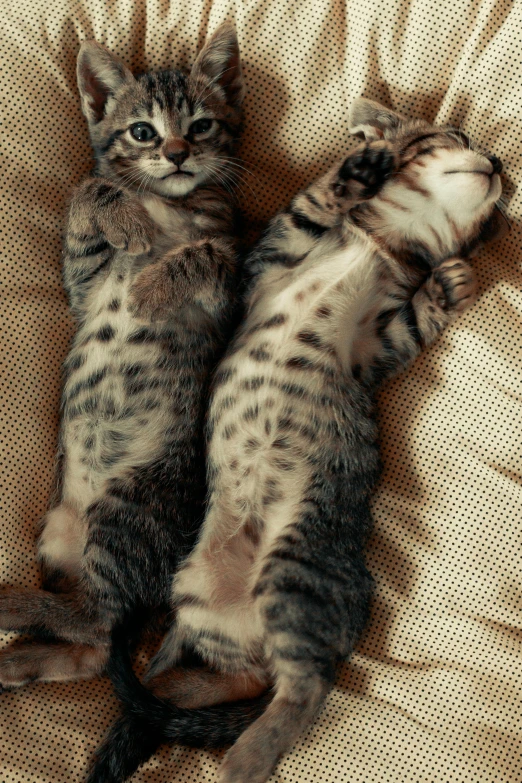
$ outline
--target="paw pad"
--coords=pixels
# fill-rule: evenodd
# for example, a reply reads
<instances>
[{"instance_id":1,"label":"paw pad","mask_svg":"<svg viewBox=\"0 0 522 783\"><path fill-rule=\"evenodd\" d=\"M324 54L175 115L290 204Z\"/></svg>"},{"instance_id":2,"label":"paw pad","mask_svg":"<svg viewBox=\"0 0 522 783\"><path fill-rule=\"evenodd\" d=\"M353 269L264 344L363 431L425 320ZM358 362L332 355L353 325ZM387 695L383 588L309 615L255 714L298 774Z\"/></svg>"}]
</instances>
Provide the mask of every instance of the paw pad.
<instances>
[{"instance_id":1,"label":"paw pad","mask_svg":"<svg viewBox=\"0 0 522 783\"><path fill-rule=\"evenodd\" d=\"M363 187L362 197L367 198L373 197L395 171L396 165L396 157L392 147L388 142L379 141L370 143L358 150L346 159L339 172L339 182L336 187L342 187L349 180L354 180L360 183Z\"/></svg>"}]
</instances>

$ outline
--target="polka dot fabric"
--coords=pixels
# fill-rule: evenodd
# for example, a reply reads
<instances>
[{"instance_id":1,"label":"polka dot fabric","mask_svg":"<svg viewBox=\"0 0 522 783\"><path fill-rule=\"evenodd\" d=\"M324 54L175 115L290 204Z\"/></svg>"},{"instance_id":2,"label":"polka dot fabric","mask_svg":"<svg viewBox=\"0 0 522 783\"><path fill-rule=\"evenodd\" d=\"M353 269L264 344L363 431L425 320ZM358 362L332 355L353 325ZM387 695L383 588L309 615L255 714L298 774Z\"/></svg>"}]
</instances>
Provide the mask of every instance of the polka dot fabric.
<instances>
[{"instance_id":1,"label":"polka dot fabric","mask_svg":"<svg viewBox=\"0 0 522 783\"><path fill-rule=\"evenodd\" d=\"M475 262L481 291L477 303L405 374L388 385L379 401L385 471L374 501L375 531L369 546L369 565L377 583L372 621L314 725L279 766L273 779L290 783L382 783L521 781L522 627L522 383L521 164L522 5L501 0L320 0L286 3L267 0L110 0L26 0L22 4L0 0L3 67L0 88L3 119L0 209L2 297L0 338L2 459L1 477L0 578L6 583L38 585L33 534L51 493L59 404L60 368L73 329L60 283L60 238L69 189L90 169L90 148L76 90L75 61L80 40L93 37L113 49L136 71L190 63L207 36L226 18L236 19L247 84L242 201L253 224L261 224L296 191L352 146L346 114L351 101L363 93L405 113L459 125L481 145L502 158L512 232L502 243L487 249ZM117 710L106 679L81 683L34 685L0 696L0 783L74 783L85 778L87 761ZM135 776L136 783L212 783L220 755L165 748Z\"/></svg>"}]
</instances>

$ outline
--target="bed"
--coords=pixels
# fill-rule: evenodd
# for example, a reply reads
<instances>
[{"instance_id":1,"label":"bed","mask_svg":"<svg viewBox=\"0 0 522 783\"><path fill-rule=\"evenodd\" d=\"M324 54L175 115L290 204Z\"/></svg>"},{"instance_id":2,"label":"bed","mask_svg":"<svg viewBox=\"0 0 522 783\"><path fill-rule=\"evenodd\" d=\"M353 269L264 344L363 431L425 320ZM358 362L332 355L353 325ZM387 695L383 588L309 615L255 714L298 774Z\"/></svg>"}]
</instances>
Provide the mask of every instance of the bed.
<instances>
[{"instance_id":1,"label":"bed","mask_svg":"<svg viewBox=\"0 0 522 783\"><path fill-rule=\"evenodd\" d=\"M522 742L522 252L520 230L522 145L522 4L505 0L163 0L24 0L23 4L0 0L2 69L0 99L3 118L0 211L2 296L0 337L2 461L1 472L0 579L7 584L39 584L34 545L36 527L47 506L52 485L59 408L60 367L74 329L60 282L60 247L64 213L71 186L91 169L90 147L76 89L75 62L80 40L94 37L120 55L135 71L187 65L210 33L226 18L235 19L242 52L247 90L243 154L246 169L240 196L252 226L259 226L304 185L355 144L348 134L348 106L359 95L377 99L404 113L459 125L481 146L501 157L511 233L475 259L480 295L475 305L406 373L387 385L380 397L380 419L385 470L374 500L375 530L369 546L369 567L377 583L371 622L312 728L278 767L273 780L289 782L464 783L521 780ZM88 761L118 709L107 678L68 684L35 684L0 696L0 783L72 783L84 780ZM164 748L133 779L138 783L213 782L221 754Z\"/></svg>"}]
</instances>

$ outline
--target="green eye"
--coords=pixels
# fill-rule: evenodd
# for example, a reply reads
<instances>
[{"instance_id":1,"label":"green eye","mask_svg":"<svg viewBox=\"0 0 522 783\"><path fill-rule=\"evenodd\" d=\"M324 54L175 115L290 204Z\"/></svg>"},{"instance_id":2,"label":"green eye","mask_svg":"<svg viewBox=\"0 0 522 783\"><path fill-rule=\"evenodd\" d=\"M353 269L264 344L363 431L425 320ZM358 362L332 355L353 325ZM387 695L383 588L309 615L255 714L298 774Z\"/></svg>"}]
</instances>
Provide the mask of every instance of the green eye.
<instances>
[{"instance_id":1,"label":"green eye","mask_svg":"<svg viewBox=\"0 0 522 783\"><path fill-rule=\"evenodd\" d=\"M213 120L209 119L200 119L195 121L190 125L189 132L195 135L201 134L206 132L212 127Z\"/></svg>"},{"instance_id":2,"label":"green eye","mask_svg":"<svg viewBox=\"0 0 522 783\"><path fill-rule=\"evenodd\" d=\"M147 142L151 140L157 136L155 129L148 123L138 123L130 127L130 133L134 139L140 142Z\"/></svg>"}]
</instances>

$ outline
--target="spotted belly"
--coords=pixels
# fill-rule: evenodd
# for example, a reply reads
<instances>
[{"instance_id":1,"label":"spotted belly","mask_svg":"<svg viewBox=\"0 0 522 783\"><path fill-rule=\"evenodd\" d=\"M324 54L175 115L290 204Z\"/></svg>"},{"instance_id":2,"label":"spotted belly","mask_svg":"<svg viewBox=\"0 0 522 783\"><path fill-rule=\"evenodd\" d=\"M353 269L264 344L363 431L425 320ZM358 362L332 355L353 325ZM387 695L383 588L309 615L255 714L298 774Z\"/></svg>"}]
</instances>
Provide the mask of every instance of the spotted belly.
<instances>
[{"instance_id":1,"label":"spotted belly","mask_svg":"<svg viewBox=\"0 0 522 783\"><path fill-rule=\"evenodd\" d=\"M84 508L104 493L108 480L126 477L131 470L150 463L160 454L172 415L169 402L161 342L156 326L137 321L127 307L129 277L116 274L107 279L93 298L92 312L78 332L66 366L69 371L64 390L62 436L65 457L63 499L79 508Z\"/></svg>"}]
</instances>

